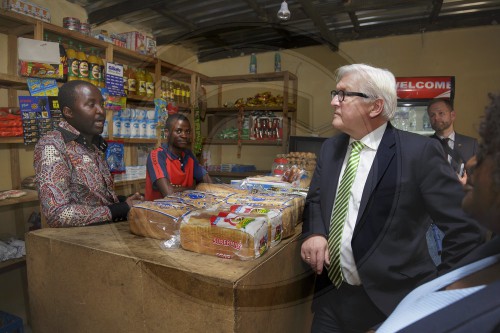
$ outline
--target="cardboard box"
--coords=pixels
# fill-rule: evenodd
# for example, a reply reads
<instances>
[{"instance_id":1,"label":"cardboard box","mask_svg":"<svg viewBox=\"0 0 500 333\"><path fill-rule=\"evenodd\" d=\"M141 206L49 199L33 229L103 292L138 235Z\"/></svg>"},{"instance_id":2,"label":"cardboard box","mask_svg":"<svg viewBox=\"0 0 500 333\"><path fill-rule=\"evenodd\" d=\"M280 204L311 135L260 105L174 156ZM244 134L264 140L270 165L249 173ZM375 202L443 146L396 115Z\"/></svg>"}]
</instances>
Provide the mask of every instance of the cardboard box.
<instances>
[{"instance_id":1,"label":"cardboard box","mask_svg":"<svg viewBox=\"0 0 500 333\"><path fill-rule=\"evenodd\" d=\"M178 249L165 249L161 247L161 241L132 235L127 222L78 228L47 228L28 233L26 237L28 280L32 329L36 333L55 332L219 332L309 332L312 318L310 310L314 283L314 273L300 260L300 226L296 228L296 234L280 243L258 259L247 261L228 260Z\"/></svg>"},{"instance_id":2,"label":"cardboard box","mask_svg":"<svg viewBox=\"0 0 500 333\"><path fill-rule=\"evenodd\" d=\"M121 33L118 35L126 38L126 47L141 54L146 54L146 36L145 36L141 33L137 31L133 31L131 32Z\"/></svg>"},{"instance_id":3,"label":"cardboard box","mask_svg":"<svg viewBox=\"0 0 500 333\"><path fill-rule=\"evenodd\" d=\"M6 10L15 12L42 20L50 23L51 17L50 10L28 1L22 0L2 0L2 8Z\"/></svg>"}]
</instances>

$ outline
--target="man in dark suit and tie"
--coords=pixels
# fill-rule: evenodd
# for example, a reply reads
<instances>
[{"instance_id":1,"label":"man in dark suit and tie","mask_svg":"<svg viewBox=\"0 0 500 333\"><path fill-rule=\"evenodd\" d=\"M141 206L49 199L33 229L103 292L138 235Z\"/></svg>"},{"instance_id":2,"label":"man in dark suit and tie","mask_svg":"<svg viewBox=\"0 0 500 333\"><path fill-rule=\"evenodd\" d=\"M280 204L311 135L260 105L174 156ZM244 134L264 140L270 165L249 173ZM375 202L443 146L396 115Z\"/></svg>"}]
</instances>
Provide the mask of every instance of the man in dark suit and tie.
<instances>
[{"instance_id":1,"label":"man in dark suit and tie","mask_svg":"<svg viewBox=\"0 0 500 333\"><path fill-rule=\"evenodd\" d=\"M451 103L448 99L437 98L430 101L427 107L427 111L431 125L435 132L431 137L440 140L445 151L445 155L464 185L466 181L466 176L464 166L467 161L476 154L478 146L477 140L471 137L459 134L454 131L454 122L456 114Z\"/></svg>"},{"instance_id":2,"label":"man in dark suit and tie","mask_svg":"<svg viewBox=\"0 0 500 333\"><path fill-rule=\"evenodd\" d=\"M300 256L317 273L315 298L313 304L314 318L311 332L363 332L386 318L402 298L424 279L436 276L438 271L428 252L426 239L431 217L444 232L442 263L438 270L449 270L459 260L484 240L476 222L465 215L460 206L463 195L460 183L450 166L443 157L443 151L438 141L419 135L395 129L389 121L395 112L397 104L395 75L386 70L362 64L354 64L338 68L336 88L331 93L334 112L332 125L342 133L326 140L322 147L308 193L303 218L303 242Z\"/></svg>"}]
</instances>

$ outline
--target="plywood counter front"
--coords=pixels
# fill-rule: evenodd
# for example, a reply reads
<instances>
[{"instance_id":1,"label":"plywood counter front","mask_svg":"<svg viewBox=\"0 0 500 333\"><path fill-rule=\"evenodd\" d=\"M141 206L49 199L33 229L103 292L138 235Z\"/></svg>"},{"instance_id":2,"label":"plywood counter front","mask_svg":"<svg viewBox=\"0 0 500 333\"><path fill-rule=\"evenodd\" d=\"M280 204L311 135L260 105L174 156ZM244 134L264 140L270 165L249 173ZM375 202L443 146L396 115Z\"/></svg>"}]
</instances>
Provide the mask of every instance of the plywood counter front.
<instances>
[{"instance_id":1,"label":"plywood counter front","mask_svg":"<svg viewBox=\"0 0 500 333\"><path fill-rule=\"evenodd\" d=\"M78 228L54 229L44 229L28 233L26 237L29 296L33 331L38 333L51 332L218 332L309 332L311 319L310 309L314 280L311 270L300 259L300 225L293 237L285 240L256 260L248 261L227 260L177 249L163 249L160 241L130 234L127 222L113 224Z\"/></svg>"}]
</instances>

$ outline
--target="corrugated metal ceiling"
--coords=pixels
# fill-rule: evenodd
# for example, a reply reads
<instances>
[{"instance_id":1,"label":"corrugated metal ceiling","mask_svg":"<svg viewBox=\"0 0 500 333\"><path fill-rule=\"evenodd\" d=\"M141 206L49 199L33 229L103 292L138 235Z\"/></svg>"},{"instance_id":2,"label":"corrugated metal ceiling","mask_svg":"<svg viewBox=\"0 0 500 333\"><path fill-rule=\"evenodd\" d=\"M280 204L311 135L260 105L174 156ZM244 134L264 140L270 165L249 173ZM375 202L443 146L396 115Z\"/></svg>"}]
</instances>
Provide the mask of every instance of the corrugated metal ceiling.
<instances>
[{"instance_id":1,"label":"corrugated metal ceiling","mask_svg":"<svg viewBox=\"0 0 500 333\"><path fill-rule=\"evenodd\" d=\"M416 0L402 1L380 0L287 0L291 16L289 21L280 21L276 15L280 7L282 0L118 0L67 0L85 7L89 17L89 23L97 25L114 20L120 20L138 28L152 33L156 37L158 45L171 44L182 45L196 52L201 62L259 52L302 47L323 44L336 51L340 42L393 35L408 34L475 26L497 24L500 20L500 0L475 1L469 0Z\"/></svg>"}]
</instances>

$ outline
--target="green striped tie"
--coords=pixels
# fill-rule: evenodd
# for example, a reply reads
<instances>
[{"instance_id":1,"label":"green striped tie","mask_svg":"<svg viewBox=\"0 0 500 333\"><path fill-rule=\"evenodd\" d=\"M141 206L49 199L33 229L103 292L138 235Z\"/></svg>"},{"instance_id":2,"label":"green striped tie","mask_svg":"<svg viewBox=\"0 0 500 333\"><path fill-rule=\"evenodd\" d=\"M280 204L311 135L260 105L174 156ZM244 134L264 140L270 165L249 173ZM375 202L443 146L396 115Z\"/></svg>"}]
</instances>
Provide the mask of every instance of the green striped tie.
<instances>
[{"instance_id":1,"label":"green striped tie","mask_svg":"<svg viewBox=\"0 0 500 333\"><path fill-rule=\"evenodd\" d=\"M337 288L339 287L343 280L342 272L340 262L340 246L344 224L347 216L349 196L352 185L355 178L360 156L360 152L364 146L363 142L357 141L352 142L352 150L341 180L337 195L335 200L331 218L328 242L328 247L330 258L330 265L328 268L328 275L330 279Z\"/></svg>"}]
</instances>

